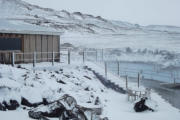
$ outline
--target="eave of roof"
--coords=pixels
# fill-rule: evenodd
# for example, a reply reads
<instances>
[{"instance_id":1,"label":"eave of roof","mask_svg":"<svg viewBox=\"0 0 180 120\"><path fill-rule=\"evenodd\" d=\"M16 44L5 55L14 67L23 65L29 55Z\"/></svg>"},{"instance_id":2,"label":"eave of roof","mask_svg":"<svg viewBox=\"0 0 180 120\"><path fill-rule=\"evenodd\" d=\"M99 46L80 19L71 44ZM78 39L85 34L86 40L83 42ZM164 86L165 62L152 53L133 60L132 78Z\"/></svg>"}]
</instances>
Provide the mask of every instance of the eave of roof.
<instances>
[{"instance_id":1,"label":"eave of roof","mask_svg":"<svg viewBox=\"0 0 180 120\"><path fill-rule=\"evenodd\" d=\"M24 31L20 31L6 30L0 30L0 33L5 33L12 34L10 33L17 34L33 34L37 35L35 34L40 35L58 35L59 36L63 34L63 32L47 31L27 31L29 30Z\"/></svg>"}]
</instances>

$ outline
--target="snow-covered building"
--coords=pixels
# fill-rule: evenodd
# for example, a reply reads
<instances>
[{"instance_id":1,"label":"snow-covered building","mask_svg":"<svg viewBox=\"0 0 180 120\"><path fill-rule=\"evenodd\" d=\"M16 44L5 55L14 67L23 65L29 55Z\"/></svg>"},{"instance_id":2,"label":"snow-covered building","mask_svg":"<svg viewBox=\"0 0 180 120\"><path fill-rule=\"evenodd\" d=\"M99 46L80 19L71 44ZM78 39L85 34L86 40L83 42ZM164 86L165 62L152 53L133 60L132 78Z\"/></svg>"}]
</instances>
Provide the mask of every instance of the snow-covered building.
<instances>
[{"instance_id":1,"label":"snow-covered building","mask_svg":"<svg viewBox=\"0 0 180 120\"><path fill-rule=\"evenodd\" d=\"M38 53L36 55L37 60L42 61L48 61L52 58L52 54L50 53L56 52L56 53L60 51L60 35L61 33L54 30L49 30L48 28L42 27L37 26L23 23L23 22L19 24L14 24L10 22L3 20L3 23L4 21L6 26L4 28L2 24L0 27L0 63L12 63L12 54L13 52L16 53L15 56L15 62L20 62L18 63L27 62L32 62L33 58L33 54L34 52ZM56 54L55 58L58 59L58 54Z\"/></svg>"}]
</instances>

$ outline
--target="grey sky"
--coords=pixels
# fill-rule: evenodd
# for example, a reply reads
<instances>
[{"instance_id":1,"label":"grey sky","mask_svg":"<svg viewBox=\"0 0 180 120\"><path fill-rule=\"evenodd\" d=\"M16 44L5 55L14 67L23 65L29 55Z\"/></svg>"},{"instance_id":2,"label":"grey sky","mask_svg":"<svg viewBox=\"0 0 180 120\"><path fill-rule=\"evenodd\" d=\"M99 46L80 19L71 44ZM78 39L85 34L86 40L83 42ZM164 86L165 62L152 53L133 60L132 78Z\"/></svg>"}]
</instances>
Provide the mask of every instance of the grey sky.
<instances>
[{"instance_id":1,"label":"grey sky","mask_svg":"<svg viewBox=\"0 0 180 120\"><path fill-rule=\"evenodd\" d=\"M67 10L71 12L78 11L85 13L96 15L99 15L105 18L109 19L125 21L133 23L137 23L143 25L157 24L162 25L173 25L180 26L180 0L23 0L26 1L31 2L31 3L40 5L40 6L53 8L57 10L61 10L63 9Z\"/></svg>"}]
</instances>

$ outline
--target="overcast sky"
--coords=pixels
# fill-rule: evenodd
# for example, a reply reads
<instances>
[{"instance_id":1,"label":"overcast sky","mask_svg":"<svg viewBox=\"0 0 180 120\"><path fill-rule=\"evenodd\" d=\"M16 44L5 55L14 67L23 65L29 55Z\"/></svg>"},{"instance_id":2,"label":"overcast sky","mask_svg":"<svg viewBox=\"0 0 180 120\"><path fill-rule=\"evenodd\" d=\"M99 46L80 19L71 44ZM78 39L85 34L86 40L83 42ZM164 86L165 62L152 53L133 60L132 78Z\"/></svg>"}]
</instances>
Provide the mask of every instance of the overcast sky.
<instances>
[{"instance_id":1,"label":"overcast sky","mask_svg":"<svg viewBox=\"0 0 180 120\"><path fill-rule=\"evenodd\" d=\"M63 9L67 10L71 12L78 11L85 13L101 16L108 19L125 21L138 24L145 25L155 24L162 25L173 25L180 26L180 0L24 0L44 7L53 8L57 10L61 10Z\"/></svg>"}]
</instances>

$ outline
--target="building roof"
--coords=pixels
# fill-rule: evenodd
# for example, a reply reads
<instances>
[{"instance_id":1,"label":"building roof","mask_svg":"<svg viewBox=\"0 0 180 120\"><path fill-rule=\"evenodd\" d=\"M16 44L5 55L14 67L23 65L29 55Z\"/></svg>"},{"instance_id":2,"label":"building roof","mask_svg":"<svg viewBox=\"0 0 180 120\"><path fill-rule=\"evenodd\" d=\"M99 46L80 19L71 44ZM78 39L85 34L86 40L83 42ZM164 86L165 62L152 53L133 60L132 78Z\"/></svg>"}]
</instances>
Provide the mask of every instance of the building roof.
<instances>
[{"instance_id":1,"label":"building roof","mask_svg":"<svg viewBox=\"0 0 180 120\"><path fill-rule=\"evenodd\" d=\"M40 35L60 35L63 33L59 32L45 31L26 31L28 30L24 31L16 31L4 30L0 30L0 33L8 33L21 34L30 34L37 35L35 34Z\"/></svg>"},{"instance_id":2,"label":"building roof","mask_svg":"<svg viewBox=\"0 0 180 120\"><path fill-rule=\"evenodd\" d=\"M34 34L49 35L60 35L64 32L61 32L55 29L49 27L45 27L29 24L22 21L9 20L5 19L0 19L0 33L9 33L24 34Z\"/></svg>"}]
</instances>

